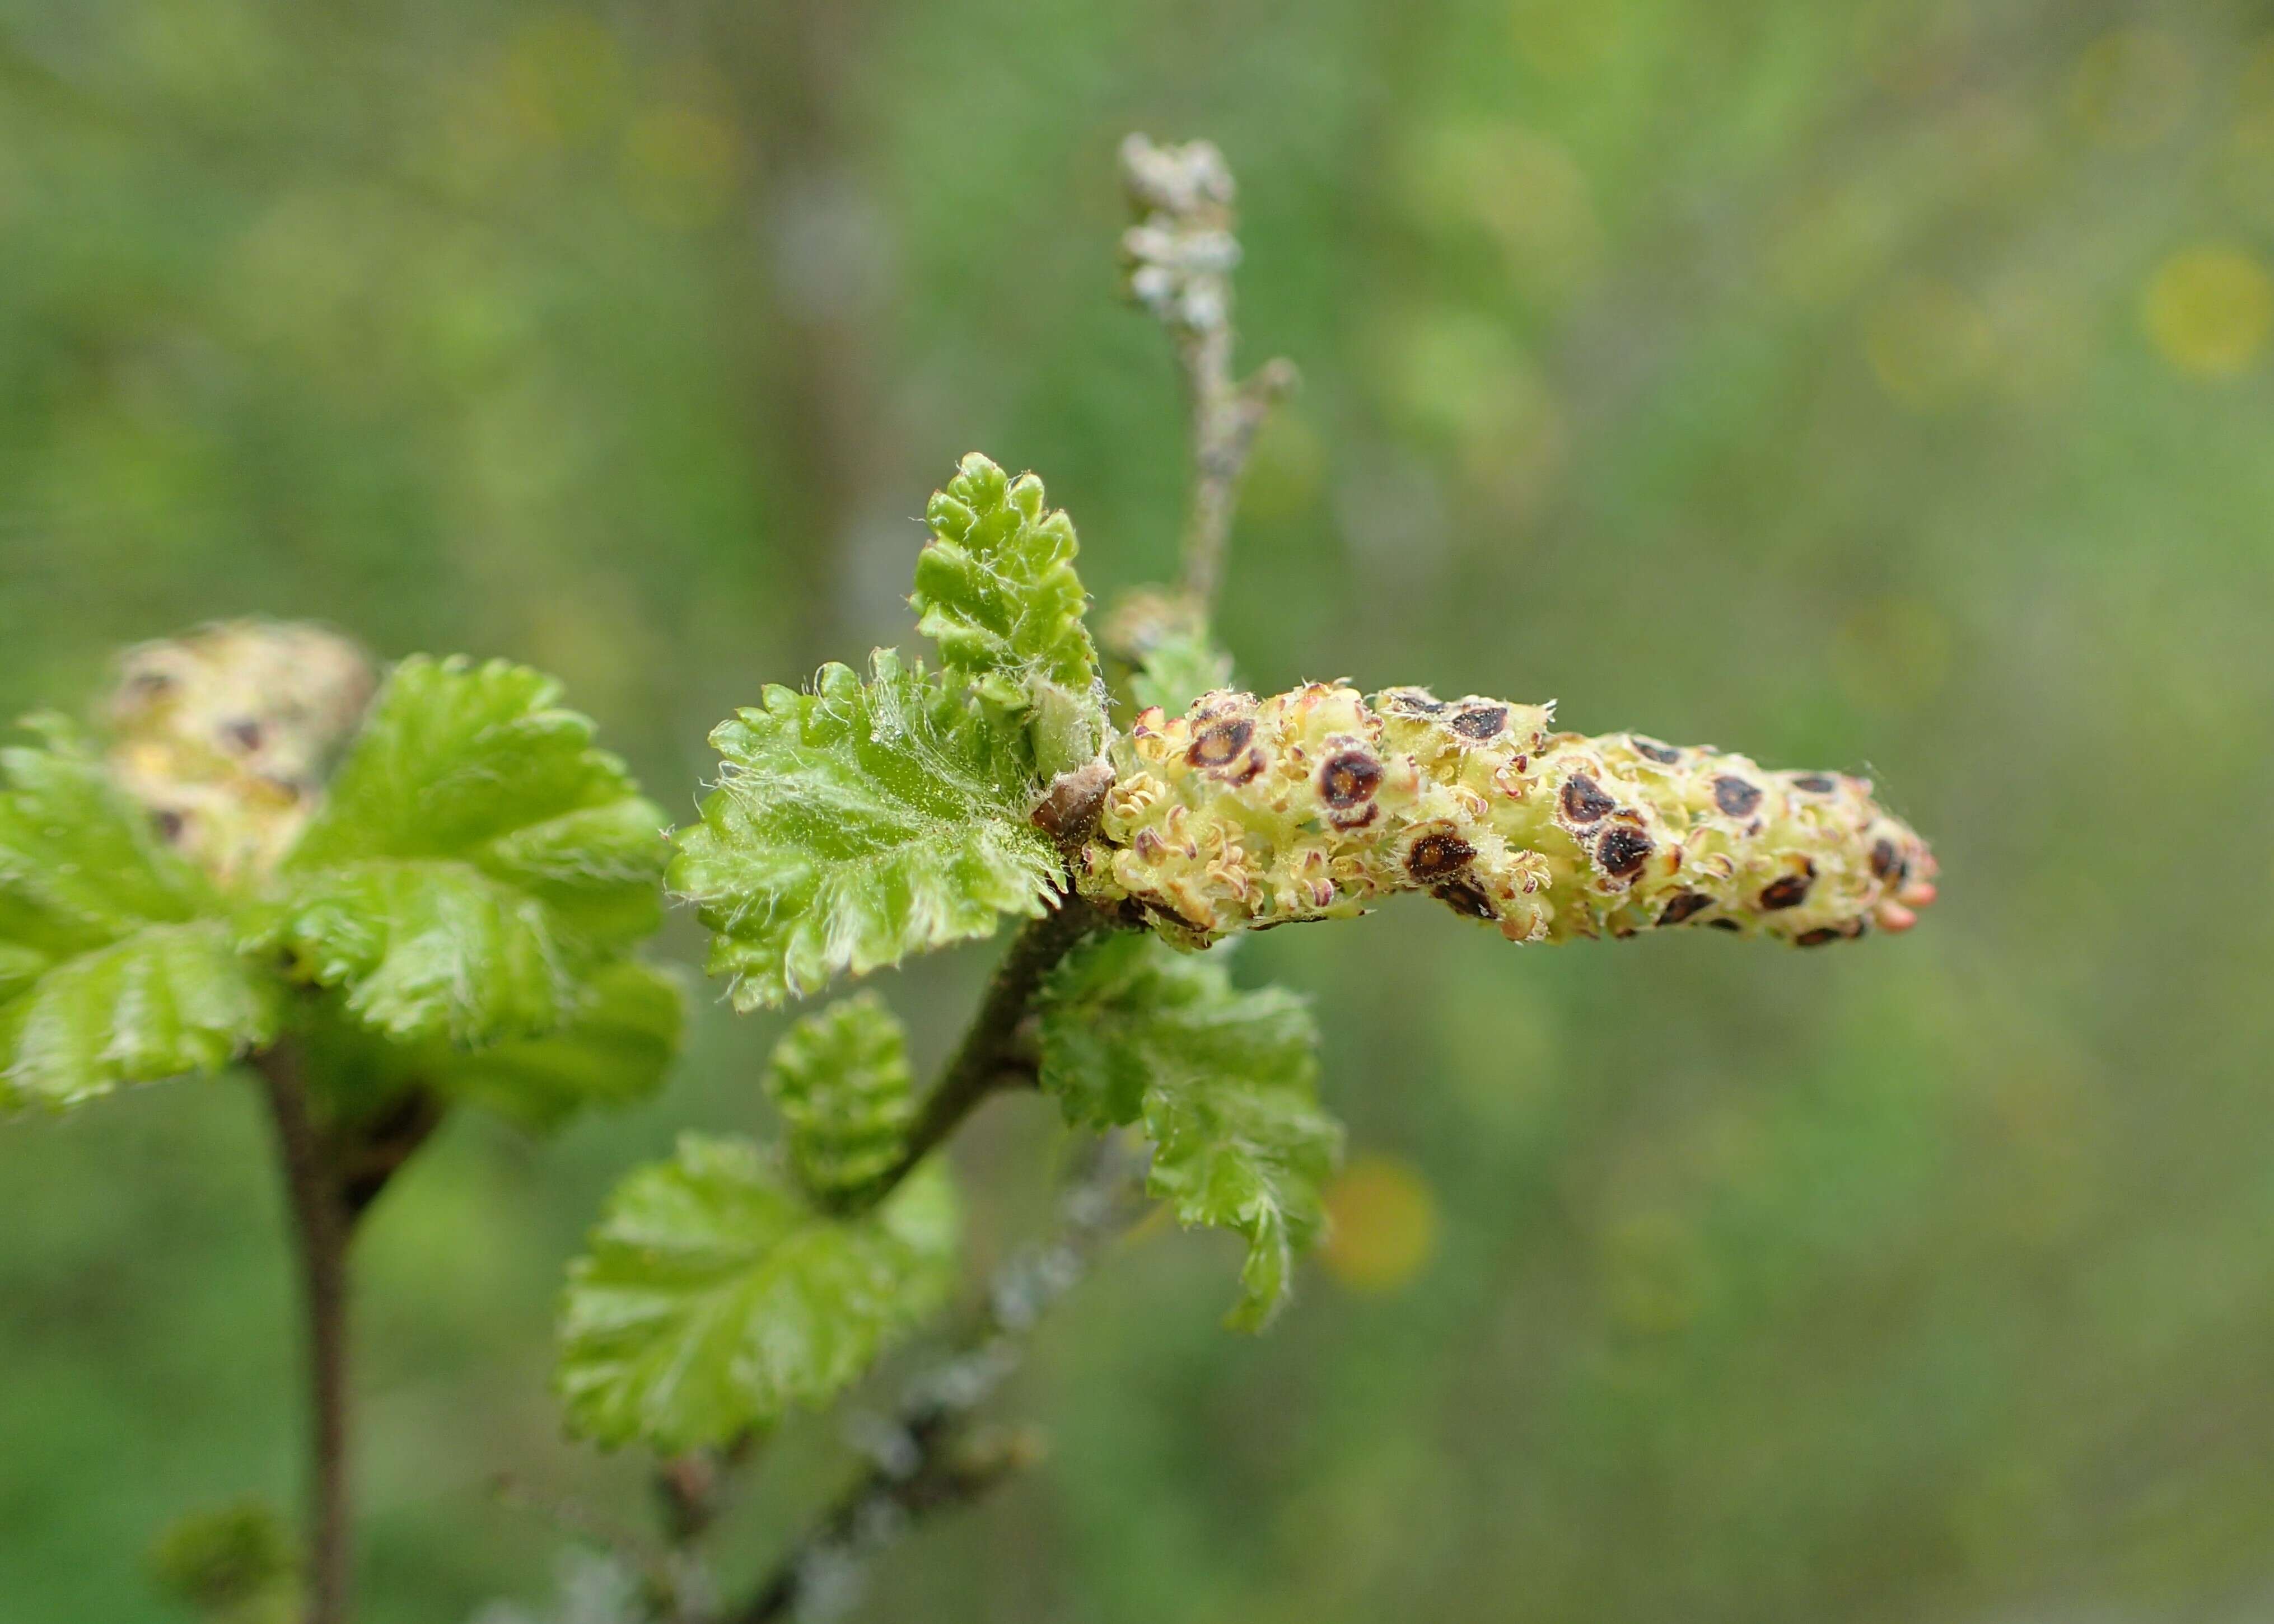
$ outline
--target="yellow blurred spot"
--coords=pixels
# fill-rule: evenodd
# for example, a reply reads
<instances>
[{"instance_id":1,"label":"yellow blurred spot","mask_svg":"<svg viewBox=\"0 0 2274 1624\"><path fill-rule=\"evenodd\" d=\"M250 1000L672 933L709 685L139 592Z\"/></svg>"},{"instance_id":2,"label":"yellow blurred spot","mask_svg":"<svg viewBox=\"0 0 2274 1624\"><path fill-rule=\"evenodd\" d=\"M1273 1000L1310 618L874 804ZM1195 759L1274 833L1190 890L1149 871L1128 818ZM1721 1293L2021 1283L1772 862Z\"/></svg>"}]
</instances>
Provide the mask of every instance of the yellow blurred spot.
<instances>
[{"instance_id":1,"label":"yellow blurred spot","mask_svg":"<svg viewBox=\"0 0 2274 1624\"><path fill-rule=\"evenodd\" d=\"M560 12L525 26L517 34L503 63L504 99L530 140L541 144L558 144L586 137L614 117L620 107L624 71L614 34L599 21L579 13Z\"/></svg>"},{"instance_id":2,"label":"yellow blurred spot","mask_svg":"<svg viewBox=\"0 0 2274 1624\"><path fill-rule=\"evenodd\" d=\"M1577 4L1569 0L1516 0L1510 18L1519 56L1538 71L1551 78L1574 78L1598 71L1611 62L1627 40L1629 18L1622 0L1589 0Z\"/></svg>"},{"instance_id":3,"label":"yellow blurred spot","mask_svg":"<svg viewBox=\"0 0 2274 1624\"><path fill-rule=\"evenodd\" d=\"M2104 35L2085 49L2072 76L2069 89L2070 109L2088 135L2108 146L2129 150L2152 146L2172 135L2184 119L2196 75L2185 49L2171 35L2148 28L2121 29Z\"/></svg>"},{"instance_id":4,"label":"yellow blurred spot","mask_svg":"<svg viewBox=\"0 0 2274 1624\"><path fill-rule=\"evenodd\" d=\"M2201 377L2225 377L2242 372L2260 357L2274 327L2274 279L2256 257L2239 246L2215 244L2196 245L2176 252L2157 267L2142 293L2142 324L2159 355L2178 371Z\"/></svg>"},{"instance_id":5,"label":"yellow blurred spot","mask_svg":"<svg viewBox=\"0 0 2274 1624\"><path fill-rule=\"evenodd\" d=\"M1323 1194L1330 1227L1322 1254L1327 1269L1344 1286L1355 1291L1374 1293L1394 1291L1415 1279L1434 1253L1438 1225L1436 1200L1419 1170L1400 1159L1377 1155L1352 1161L1328 1186Z\"/></svg>"},{"instance_id":6,"label":"yellow blurred spot","mask_svg":"<svg viewBox=\"0 0 2274 1624\"><path fill-rule=\"evenodd\" d=\"M636 212L660 225L690 229L717 221L733 197L740 165L735 130L722 119L675 104L645 110L634 120L626 134L621 169L627 199Z\"/></svg>"},{"instance_id":7,"label":"yellow blurred spot","mask_svg":"<svg viewBox=\"0 0 2274 1624\"><path fill-rule=\"evenodd\" d=\"M1935 411L1975 389L1989 373L1994 353L1993 334L1985 313L1967 294L1945 282L1922 278L1899 282L1877 299L1864 314L1864 349L1872 373L1883 388L1900 403L1916 411Z\"/></svg>"}]
</instances>

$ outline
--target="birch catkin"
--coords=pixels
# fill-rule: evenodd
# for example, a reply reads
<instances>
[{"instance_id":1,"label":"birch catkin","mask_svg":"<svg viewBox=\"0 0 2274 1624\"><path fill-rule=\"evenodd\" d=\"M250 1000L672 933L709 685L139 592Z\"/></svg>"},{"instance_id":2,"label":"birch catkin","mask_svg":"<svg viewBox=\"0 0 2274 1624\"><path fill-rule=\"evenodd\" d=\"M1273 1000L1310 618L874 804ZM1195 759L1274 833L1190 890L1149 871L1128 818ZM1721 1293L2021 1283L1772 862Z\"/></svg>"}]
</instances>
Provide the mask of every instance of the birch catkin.
<instances>
[{"instance_id":1,"label":"birch catkin","mask_svg":"<svg viewBox=\"0 0 2274 1624\"><path fill-rule=\"evenodd\" d=\"M168 841L224 883L266 873L290 847L312 816L335 756L353 733L378 682L376 666L354 643L318 625L246 620L212 625L182 637L145 643L128 650L109 710L111 766L123 786L148 808Z\"/></svg>"},{"instance_id":2,"label":"birch catkin","mask_svg":"<svg viewBox=\"0 0 2274 1624\"><path fill-rule=\"evenodd\" d=\"M1388 894L1419 890L1517 942L1549 942L1690 925L1813 945L1909 926L1932 893L1933 859L1916 833L1874 802L1869 781L1837 773L1767 771L1748 758L1623 733L1595 737L1552 731L1552 709L1475 697L1444 703L1420 688L1389 688L1367 700L1348 686L1313 684L1265 699L1229 690L1206 694L1179 718L1148 709L1114 746L1115 781L1076 866L1081 890L1094 901L1186 945L1201 946L1239 930L1357 914Z\"/></svg>"}]
</instances>

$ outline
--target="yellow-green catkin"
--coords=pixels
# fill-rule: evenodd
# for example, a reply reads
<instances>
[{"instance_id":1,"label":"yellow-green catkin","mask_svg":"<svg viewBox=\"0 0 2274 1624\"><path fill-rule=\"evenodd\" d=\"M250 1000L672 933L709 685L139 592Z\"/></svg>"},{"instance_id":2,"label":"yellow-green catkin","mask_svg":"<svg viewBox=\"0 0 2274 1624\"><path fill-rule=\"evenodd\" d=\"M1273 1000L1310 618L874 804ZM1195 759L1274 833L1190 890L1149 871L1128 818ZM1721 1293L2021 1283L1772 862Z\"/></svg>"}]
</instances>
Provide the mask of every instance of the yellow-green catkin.
<instances>
[{"instance_id":1,"label":"yellow-green catkin","mask_svg":"<svg viewBox=\"0 0 2274 1624\"><path fill-rule=\"evenodd\" d=\"M213 625L179 638L144 643L127 651L109 708L111 769L123 786L146 806L169 842L224 884L270 871L312 816L335 758L354 733L376 687L377 671L362 649L336 633L308 624L240 621Z\"/></svg>"},{"instance_id":2,"label":"yellow-green catkin","mask_svg":"<svg viewBox=\"0 0 2274 1624\"><path fill-rule=\"evenodd\" d=\"M1390 893L1419 890L1517 942L1563 941L1687 924L1812 945L1911 924L1912 908L1931 899L1932 858L1916 833L1874 802L1869 781L1837 773L1766 771L1746 757L1625 733L1591 737L1552 730L1552 708L1474 697L1443 703L1420 688L1391 688L1367 699L1344 685L1313 684L1264 699L1231 690L1206 694L1179 718L1146 710L1114 747L1117 778L1076 869L1085 896L1185 945L1200 946L1239 930L1355 914Z\"/></svg>"}]
</instances>

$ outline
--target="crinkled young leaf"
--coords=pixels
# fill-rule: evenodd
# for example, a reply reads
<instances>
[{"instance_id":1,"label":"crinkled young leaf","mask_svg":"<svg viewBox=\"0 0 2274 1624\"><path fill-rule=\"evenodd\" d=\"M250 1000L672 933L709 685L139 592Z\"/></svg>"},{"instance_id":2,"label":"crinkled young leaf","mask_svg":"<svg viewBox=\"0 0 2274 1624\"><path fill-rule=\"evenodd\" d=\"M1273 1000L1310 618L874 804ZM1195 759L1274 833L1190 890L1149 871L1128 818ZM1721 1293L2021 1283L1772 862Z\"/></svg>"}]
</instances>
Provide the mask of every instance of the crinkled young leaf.
<instances>
[{"instance_id":1,"label":"crinkled young leaf","mask_svg":"<svg viewBox=\"0 0 2274 1624\"><path fill-rule=\"evenodd\" d=\"M586 980L575 1011L561 1027L541 1037L508 1041L471 1050L437 1049L426 1072L433 1086L445 1094L477 1102L535 1132L549 1131L586 1107L610 1108L629 1105L653 1094L663 1083L678 1048L685 1021L686 1000L678 979L656 966L627 959L604 966Z\"/></svg>"},{"instance_id":2,"label":"crinkled young leaf","mask_svg":"<svg viewBox=\"0 0 2274 1624\"><path fill-rule=\"evenodd\" d=\"M807 1191L825 1200L866 1184L892 1167L900 1154L916 1110L903 1027L875 994L863 992L802 1019L785 1034L772 1052L765 1076L765 1088L787 1119L790 1162Z\"/></svg>"},{"instance_id":3,"label":"crinkled young leaf","mask_svg":"<svg viewBox=\"0 0 2274 1624\"><path fill-rule=\"evenodd\" d=\"M1001 468L977 452L963 457L959 471L927 506L932 538L918 557L912 604L920 613L919 630L936 640L950 674L968 678L985 702L1004 716L1028 725L1040 776L1048 778L1088 761L1099 748L1102 722L1096 650L1083 619L1088 602L1072 561L1079 549L1073 525L1062 510L1048 510L1042 480L1030 473L1010 481Z\"/></svg>"},{"instance_id":4,"label":"crinkled young leaf","mask_svg":"<svg viewBox=\"0 0 2274 1624\"><path fill-rule=\"evenodd\" d=\"M252 940L290 949L309 978L344 991L350 1013L395 1039L480 1043L544 1034L574 1012L582 973L651 931L659 919L663 815L639 795L619 760L592 746L591 721L557 705L558 686L539 673L508 664L412 657L392 672L318 814L283 864L275 897L255 914Z\"/></svg>"},{"instance_id":5,"label":"crinkled young leaf","mask_svg":"<svg viewBox=\"0 0 2274 1624\"><path fill-rule=\"evenodd\" d=\"M205 879L155 838L147 817L57 726L44 746L0 750L0 1104L72 1104L121 1086L219 1068L273 1034L278 1016L277 990L269 977L237 959L226 927L200 914L218 906Z\"/></svg>"},{"instance_id":6,"label":"crinkled young leaf","mask_svg":"<svg viewBox=\"0 0 2274 1624\"><path fill-rule=\"evenodd\" d=\"M1042 1014L1043 1086L1057 1094L1070 1121L1100 1126L1142 1121L1155 1147L1148 1191L1171 1202L1180 1222L1234 1229L1248 1241L1240 1300L1229 1320L1239 1329L1261 1329L1290 1291L1293 1255L1316 1240L1324 1222L1320 1192L1340 1154L1341 1128L1316 1102L1315 1026L1301 1000L1281 989L1236 991L1218 959L1177 952L1153 936L1124 934L1103 938L1062 964L1049 983Z\"/></svg>"},{"instance_id":7,"label":"crinkled young leaf","mask_svg":"<svg viewBox=\"0 0 2274 1624\"><path fill-rule=\"evenodd\" d=\"M1028 790L1010 744L939 682L878 650L867 686L841 664L824 666L813 694L769 687L762 707L742 710L711 735L722 757L719 783L703 803L701 823L680 830L667 881L674 893L696 903L713 936L711 972L731 976L737 1008L772 1005L814 992L840 973L863 974L911 954L991 934L1001 914L1038 914L1060 865L1050 841L1028 822Z\"/></svg>"},{"instance_id":8,"label":"crinkled young leaf","mask_svg":"<svg viewBox=\"0 0 2274 1624\"><path fill-rule=\"evenodd\" d=\"M1 1101L68 1106L126 1084L215 1071L275 1034L282 989L237 955L229 927L216 920L142 926L116 942L53 962L34 982L0 1006Z\"/></svg>"},{"instance_id":9,"label":"crinkled young leaf","mask_svg":"<svg viewBox=\"0 0 2274 1624\"><path fill-rule=\"evenodd\" d=\"M818 1214L752 1142L691 1135L682 1137L675 1158L636 1169L615 1190L585 1255L573 1263L564 1306L556 1384L576 1431L604 1444L644 1441L665 1451L725 1442L748 1428L772 1422L791 1404L821 1405L861 1376L883 1350L937 1308L952 1282L959 1221L953 1188L937 1164L918 1170L874 1213L847 1220Z\"/></svg>"},{"instance_id":10,"label":"crinkled young leaf","mask_svg":"<svg viewBox=\"0 0 2274 1624\"><path fill-rule=\"evenodd\" d=\"M470 1045L548 1032L563 1020L576 996L577 966L543 905L463 862L397 860L344 864L292 876L282 899L261 912L260 939L280 941L292 950L301 974L320 985L343 989L345 1011L376 1032L406 1043L433 1037Z\"/></svg>"}]
</instances>

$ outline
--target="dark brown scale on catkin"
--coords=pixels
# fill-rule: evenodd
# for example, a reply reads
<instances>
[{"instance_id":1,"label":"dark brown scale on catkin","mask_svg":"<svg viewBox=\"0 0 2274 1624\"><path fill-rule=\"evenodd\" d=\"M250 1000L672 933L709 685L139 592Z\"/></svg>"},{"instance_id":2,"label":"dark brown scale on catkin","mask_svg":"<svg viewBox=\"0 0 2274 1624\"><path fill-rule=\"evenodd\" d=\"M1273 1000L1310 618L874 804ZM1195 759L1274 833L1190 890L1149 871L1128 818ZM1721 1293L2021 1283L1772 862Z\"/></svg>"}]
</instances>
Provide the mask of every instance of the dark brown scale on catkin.
<instances>
[{"instance_id":1,"label":"dark brown scale on catkin","mask_svg":"<svg viewBox=\"0 0 2274 1624\"><path fill-rule=\"evenodd\" d=\"M1655 741L1635 735L1630 735L1630 741L1637 753L1650 760L1661 764L1674 764L1681 760L1681 750Z\"/></svg>"},{"instance_id":2,"label":"dark brown scale on catkin","mask_svg":"<svg viewBox=\"0 0 2274 1624\"><path fill-rule=\"evenodd\" d=\"M1474 846L1458 836L1446 832L1433 832L1419 838L1409 849L1404 861L1408 873L1414 880L1426 883L1441 880L1463 869L1477 855Z\"/></svg>"},{"instance_id":3,"label":"dark brown scale on catkin","mask_svg":"<svg viewBox=\"0 0 2274 1624\"><path fill-rule=\"evenodd\" d=\"M1656 921L1660 927L1670 927L1683 924L1713 906L1713 898L1701 892L1683 892L1670 898Z\"/></svg>"},{"instance_id":4,"label":"dark brown scale on catkin","mask_svg":"<svg viewBox=\"0 0 2274 1624\"><path fill-rule=\"evenodd\" d=\"M1840 938L1841 933L1829 927L1820 927L1800 934L1794 938L1796 944L1803 947L1813 947L1825 944Z\"/></svg>"},{"instance_id":5,"label":"dark brown scale on catkin","mask_svg":"<svg viewBox=\"0 0 2274 1624\"><path fill-rule=\"evenodd\" d=\"M1471 918L1487 921L1497 920L1498 914L1491 898L1484 890L1472 880L1462 876L1434 888L1432 895L1457 913Z\"/></svg>"},{"instance_id":6,"label":"dark brown scale on catkin","mask_svg":"<svg viewBox=\"0 0 2274 1624\"><path fill-rule=\"evenodd\" d=\"M1763 889L1758 903L1765 911L1781 911L1796 907L1805 902L1810 893L1815 876L1815 866L1810 861L1803 872L1783 876Z\"/></svg>"},{"instance_id":7,"label":"dark brown scale on catkin","mask_svg":"<svg viewBox=\"0 0 2274 1624\"><path fill-rule=\"evenodd\" d=\"M252 718L242 718L225 723L222 728L226 740L237 749L245 753L251 753L259 750L263 741L264 734L260 722Z\"/></svg>"},{"instance_id":8,"label":"dark brown scale on catkin","mask_svg":"<svg viewBox=\"0 0 2274 1624\"><path fill-rule=\"evenodd\" d=\"M1198 730L1186 755L1189 763L1205 771L1219 771L1231 764L1246 750L1254 733L1254 722L1245 717L1212 721Z\"/></svg>"},{"instance_id":9,"label":"dark brown scale on catkin","mask_svg":"<svg viewBox=\"0 0 2274 1624\"><path fill-rule=\"evenodd\" d=\"M1448 708L1445 703L1435 699L1425 691L1417 689L1392 689L1385 692L1380 698L1388 707L1409 713L1428 715L1441 714Z\"/></svg>"},{"instance_id":10,"label":"dark brown scale on catkin","mask_svg":"<svg viewBox=\"0 0 2274 1624\"><path fill-rule=\"evenodd\" d=\"M1808 774L1796 777L1790 780L1794 787L1812 793L1826 794L1834 793L1838 787L1837 781L1830 776L1819 774Z\"/></svg>"},{"instance_id":11,"label":"dark brown scale on catkin","mask_svg":"<svg viewBox=\"0 0 2274 1624\"><path fill-rule=\"evenodd\" d=\"M1321 768L1318 781L1320 797L1328 807L1341 812L1371 801L1383 778L1382 763L1362 750L1344 750L1329 758Z\"/></svg>"},{"instance_id":12,"label":"dark brown scale on catkin","mask_svg":"<svg viewBox=\"0 0 2274 1624\"><path fill-rule=\"evenodd\" d=\"M1449 726L1455 733L1472 741L1483 741L1491 740L1499 734L1506 724L1509 710L1503 706L1476 708L1461 711L1451 719Z\"/></svg>"},{"instance_id":13,"label":"dark brown scale on catkin","mask_svg":"<svg viewBox=\"0 0 2274 1624\"><path fill-rule=\"evenodd\" d=\"M1908 876L1908 863L1893 840L1882 837L1876 841L1870 854L1870 868L1874 876L1881 881L1898 883Z\"/></svg>"},{"instance_id":14,"label":"dark brown scale on catkin","mask_svg":"<svg viewBox=\"0 0 2274 1624\"><path fill-rule=\"evenodd\" d=\"M1575 823L1592 823L1599 821L1616 808L1616 801L1602 791L1591 776L1579 772L1566 781L1560 793L1560 802L1565 819Z\"/></svg>"},{"instance_id":15,"label":"dark brown scale on catkin","mask_svg":"<svg viewBox=\"0 0 2274 1624\"><path fill-rule=\"evenodd\" d=\"M1629 879L1640 872L1654 851L1654 842L1642 831L1618 826L1605 832L1599 842L1596 850L1597 861L1606 873L1615 878Z\"/></svg>"},{"instance_id":16,"label":"dark brown scale on catkin","mask_svg":"<svg viewBox=\"0 0 2274 1624\"><path fill-rule=\"evenodd\" d=\"M1724 774L1716 777L1712 784L1715 804L1721 812L1731 817L1743 817L1751 814L1758 806L1763 797L1763 790L1738 776Z\"/></svg>"}]
</instances>

